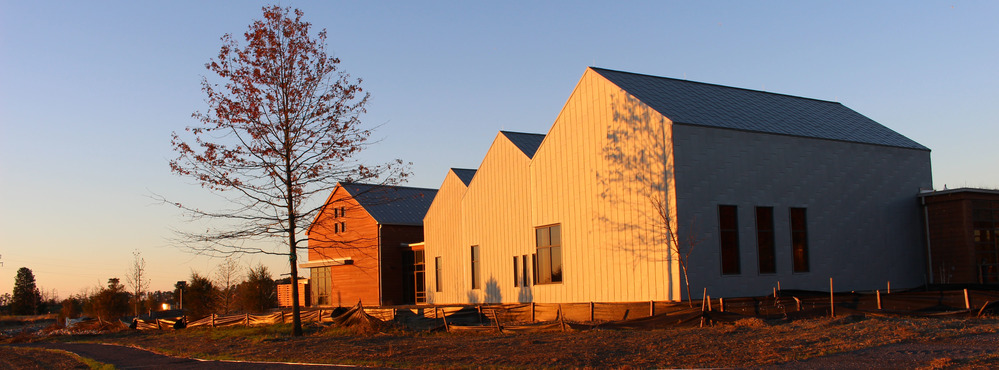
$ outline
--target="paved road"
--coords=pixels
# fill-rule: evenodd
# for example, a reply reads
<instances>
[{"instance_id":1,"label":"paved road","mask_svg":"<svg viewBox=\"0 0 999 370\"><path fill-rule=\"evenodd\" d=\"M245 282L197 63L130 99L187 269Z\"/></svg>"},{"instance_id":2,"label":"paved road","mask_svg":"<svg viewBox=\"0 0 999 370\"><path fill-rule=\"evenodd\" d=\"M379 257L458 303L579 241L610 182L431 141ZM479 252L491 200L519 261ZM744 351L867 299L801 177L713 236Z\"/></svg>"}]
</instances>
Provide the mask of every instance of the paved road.
<instances>
[{"instance_id":1,"label":"paved road","mask_svg":"<svg viewBox=\"0 0 999 370\"><path fill-rule=\"evenodd\" d=\"M295 364L251 362L205 361L167 356L139 349L115 345L84 343L31 343L24 346L64 350L104 363L111 364L120 369L226 369L295 369L341 367L352 367L354 366L334 365Z\"/></svg>"}]
</instances>

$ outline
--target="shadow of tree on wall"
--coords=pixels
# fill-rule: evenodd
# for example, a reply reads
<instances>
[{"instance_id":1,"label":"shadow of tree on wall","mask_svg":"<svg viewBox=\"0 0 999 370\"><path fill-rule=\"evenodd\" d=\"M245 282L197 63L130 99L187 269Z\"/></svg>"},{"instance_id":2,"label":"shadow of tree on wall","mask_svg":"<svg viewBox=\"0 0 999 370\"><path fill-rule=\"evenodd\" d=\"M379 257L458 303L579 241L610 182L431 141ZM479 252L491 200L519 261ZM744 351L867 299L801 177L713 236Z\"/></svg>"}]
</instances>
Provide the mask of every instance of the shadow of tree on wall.
<instances>
[{"instance_id":1,"label":"shadow of tree on wall","mask_svg":"<svg viewBox=\"0 0 999 370\"><path fill-rule=\"evenodd\" d=\"M518 302L523 303L528 303L533 301L533 293L532 289L528 286L522 286L518 289Z\"/></svg>"},{"instance_id":2,"label":"shadow of tree on wall","mask_svg":"<svg viewBox=\"0 0 999 370\"><path fill-rule=\"evenodd\" d=\"M476 289L468 290L466 293L467 302L471 304L486 303L502 303L502 294L500 290L498 281L494 277L490 276L490 278L486 281L484 289Z\"/></svg>"},{"instance_id":3,"label":"shadow of tree on wall","mask_svg":"<svg viewBox=\"0 0 999 370\"><path fill-rule=\"evenodd\" d=\"M672 138L672 123L667 119L631 95L627 95L623 98L610 97L613 118L606 128L606 141L603 149L603 159L608 163L595 173L601 189L600 198L614 210L626 212L612 212L613 216L601 214L597 217L607 232L616 236L608 247L617 252L622 252L631 258L633 268L637 268L641 262L678 262L682 271L686 276L686 258L696 245L697 236L692 222L684 237L680 237L677 216ZM676 276L670 266L669 276ZM685 275L681 282L689 285Z\"/></svg>"}]
</instances>

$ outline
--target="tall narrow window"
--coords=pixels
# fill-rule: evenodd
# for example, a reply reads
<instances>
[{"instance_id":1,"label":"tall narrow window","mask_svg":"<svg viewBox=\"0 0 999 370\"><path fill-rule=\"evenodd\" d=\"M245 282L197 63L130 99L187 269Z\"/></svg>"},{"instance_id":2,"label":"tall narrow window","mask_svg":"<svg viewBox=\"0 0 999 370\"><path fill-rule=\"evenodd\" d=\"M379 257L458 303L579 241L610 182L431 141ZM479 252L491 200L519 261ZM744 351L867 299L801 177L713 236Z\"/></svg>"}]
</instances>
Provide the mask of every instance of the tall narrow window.
<instances>
[{"instance_id":1,"label":"tall narrow window","mask_svg":"<svg viewBox=\"0 0 999 370\"><path fill-rule=\"evenodd\" d=\"M513 259L513 277L514 277L513 281L514 287L519 287L520 285L520 280L519 265L520 265L518 256L514 256Z\"/></svg>"},{"instance_id":2,"label":"tall narrow window","mask_svg":"<svg viewBox=\"0 0 999 370\"><path fill-rule=\"evenodd\" d=\"M772 274L776 273L776 264L774 234L773 221L773 207L756 207L757 244L758 266L760 274Z\"/></svg>"},{"instance_id":3,"label":"tall narrow window","mask_svg":"<svg viewBox=\"0 0 999 370\"><path fill-rule=\"evenodd\" d=\"M528 259L527 255L522 255L522 280L525 287L530 286L531 284L528 273Z\"/></svg>"},{"instance_id":4,"label":"tall narrow window","mask_svg":"<svg viewBox=\"0 0 999 370\"><path fill-rule=\"evenodd\" d=\"M552 225L536 229L537 260L535 284L543 284L558 283L562 282L562 267L561 238L560 225Z\"/></svg>"},{"instance_id":5,"label":"tall narrow window","mask_svg":"<svg viewBox=\"0 0 999 370\"><path fill-rule=\"evenodd\" d=\"M345 232L345 222L340 222L340 230L341 232Z\"/></svg>"},{"instance_id":6,"label":"tall narrow window","mask_svg":"<svg viewBox=\"0 0 999 370\"><path fill-rule=\"evenodd\" d=\"M737 213L737 207L730 205L719 205L719 212L720 239L721 253L721 266L723 275L736 275L741 273L739 250Z\"/></svg>"},{"instance_id":7,"label":"tall narrow window","mask_svg":"<svg viewBox=\"0 0 999 370\"><path fill-rule=\"evenodd\" d=\"M334 223L334 231L335 233L339 233L340 231L340 224L338 223Z\"/></svg>"},{"instance_id":8,"label":"tall narrow window","mask_svg":"<svg viewBox=\"0 0 999 370\"><path fill-rule=\"evenodd\" d=\"M808 242L807 233L807 229L806 208L790 208L790 219L792 246L793 272L809 272Z\"/></svg>"},{"instance_id":9,"label":"tall narrow window","mask_svg":"<svg viewBox=\"0 0 999 370\"><path fill-rule=\"evenodd\" d=\"M442 267L442 257L438 256L435 259L435 292L442 292L442 272L443 274Z\"/></svg>"},{"instance_id":10,"label":"tall narrow window","mask_svg":"<svg viewBox=\"0 0 999 370\"><path fill-rule=\"evenodd\" d=\"M538 284L539 279L538 278L538 271L537 254L535 253L531 255L531 261L533 274L532 277L535 284Z\"/></svg>"},{"instance_id":11,"label":"tall narrow window","mask_svg":"<svg viewBox=\"0 0 999 370\"><path fill-rule=\"evenodd\" d=\"M471 246L471 281L472 289L481 289L480 272L480 246Z\"/></svg>"},{"instance_id":12,"label":"tall narrow window","mask_svg":"<svg viewBox=\"0 0 999 370\"><path fill-rule=\"evenodd\" d=\"M340 213L339 216L341 217L345 217L345 207L341 207L340 209Z\"/></svg>"}]
</instances>

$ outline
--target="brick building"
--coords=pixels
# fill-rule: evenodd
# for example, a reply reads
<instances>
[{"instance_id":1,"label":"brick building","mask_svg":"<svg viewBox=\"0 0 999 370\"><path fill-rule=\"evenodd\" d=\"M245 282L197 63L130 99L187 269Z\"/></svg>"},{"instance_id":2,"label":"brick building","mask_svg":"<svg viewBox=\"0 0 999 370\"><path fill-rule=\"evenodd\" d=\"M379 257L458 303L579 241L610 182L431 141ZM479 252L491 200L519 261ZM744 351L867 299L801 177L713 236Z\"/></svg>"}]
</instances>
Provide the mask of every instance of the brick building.
<instances>
[{"instance_id":1,"label":"brick building","mask_svg":"<svg viewBox=\"0 0 999 370\"><path fill-rule=\"evenodd\" d=\"M928 251L928 274L932 284L999 284L999 190L960 188L923 193L920 195L926 216Z\"/></svg>"}]
</instances>

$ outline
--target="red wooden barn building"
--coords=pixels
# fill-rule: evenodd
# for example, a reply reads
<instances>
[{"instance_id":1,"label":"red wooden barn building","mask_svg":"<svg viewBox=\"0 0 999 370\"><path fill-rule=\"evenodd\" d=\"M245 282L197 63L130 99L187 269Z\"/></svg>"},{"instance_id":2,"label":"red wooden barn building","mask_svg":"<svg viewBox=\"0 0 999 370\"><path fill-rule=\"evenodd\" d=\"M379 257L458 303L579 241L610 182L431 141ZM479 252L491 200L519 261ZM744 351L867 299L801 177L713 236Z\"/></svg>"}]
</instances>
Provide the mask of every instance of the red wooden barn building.
<instances>
[{"instance_id":1,"label":"red wooden barn building","mask_svg":"<svg viewBox=\"0 0 999 370\"><path fill-rule=\"evenodd\" d=\"M436 194L436 189L345 183L340 183L334 189L308 231L308 262L301 263L299 267L311 269L311 304L319 306L351 306L360 301L365 305L390 305L409 304L425 301L422 248L408 245L424 241L422 221Z\"/></svg>"}]
</instances>

